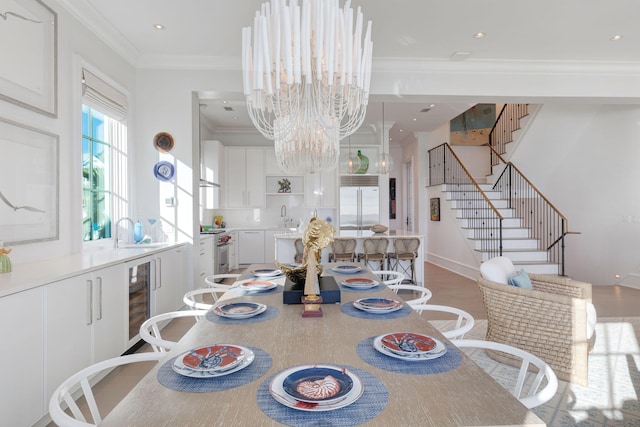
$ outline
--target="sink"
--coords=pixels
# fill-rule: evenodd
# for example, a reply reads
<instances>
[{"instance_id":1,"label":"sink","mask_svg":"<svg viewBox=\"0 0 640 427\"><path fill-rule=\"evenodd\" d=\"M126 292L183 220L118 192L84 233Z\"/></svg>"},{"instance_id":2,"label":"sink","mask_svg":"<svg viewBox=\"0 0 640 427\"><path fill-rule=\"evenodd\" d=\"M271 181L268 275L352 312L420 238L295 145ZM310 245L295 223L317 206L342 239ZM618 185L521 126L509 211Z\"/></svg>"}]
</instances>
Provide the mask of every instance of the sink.
<instances>
[{"instance_id":1,"label":"sink","mask_svg":"<svg viewBox=\"0 0 640 427\"><path fill-rule=\"evenodd\" d=\"M133 243L121 244L117 247L120 249L136 249L155 248L168 246L170 244L167 242L154 242L150 243L143 243L137 244Z\"/></svg>"}]
</instances>

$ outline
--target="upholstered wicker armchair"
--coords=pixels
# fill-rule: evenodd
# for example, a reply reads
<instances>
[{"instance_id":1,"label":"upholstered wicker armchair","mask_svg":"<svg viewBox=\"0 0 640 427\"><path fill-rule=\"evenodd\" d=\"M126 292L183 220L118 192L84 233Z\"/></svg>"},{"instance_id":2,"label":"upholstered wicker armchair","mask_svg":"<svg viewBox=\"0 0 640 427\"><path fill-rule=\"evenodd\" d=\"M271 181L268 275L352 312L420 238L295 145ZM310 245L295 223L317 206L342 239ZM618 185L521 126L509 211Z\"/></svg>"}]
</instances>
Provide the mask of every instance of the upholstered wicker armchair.
<instances>
[{"instance_id":1,"label":"upholstered wicker armchair","mask_svg":"<svg viewBox=\"0 0 640 427\"><path fill-rule=\"evenodd\" d=\"M563 380L586 386L588 381L588 354L595 340L595 309L591 303L591 284L563 277L550 275L528 274L532 285L532 290L497 282L480 277L478 283L486 310L488 322L486 339L521 348L539 357L552 367L558 377ZM491 357L503 363L512 362L507 355L495 352L488 352Z\"/></svg>"}]
</instances>

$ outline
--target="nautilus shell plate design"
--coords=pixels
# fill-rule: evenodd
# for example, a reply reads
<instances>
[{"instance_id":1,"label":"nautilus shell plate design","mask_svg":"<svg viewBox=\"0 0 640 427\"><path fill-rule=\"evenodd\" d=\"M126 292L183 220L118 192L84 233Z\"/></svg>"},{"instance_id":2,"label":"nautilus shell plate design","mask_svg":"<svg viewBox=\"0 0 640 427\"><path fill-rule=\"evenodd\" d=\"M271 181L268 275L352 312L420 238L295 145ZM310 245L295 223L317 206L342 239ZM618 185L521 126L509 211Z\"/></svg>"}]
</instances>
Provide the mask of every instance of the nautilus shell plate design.
<instances>
[{"instance_id":1,"label":"nautilus shell plate design","mask_svg":"<svg viewBox=\"0 0 640 427\"><path fill-rule=\"evenodd\" d=\"M328 403L342 398L348 394L353 388L353 380L346 371L342 367L320 366L311 367L306 366L292 372L284 378L282 386L284 390L287 394L295 399L306 402L321 402Z\"/></svg>"}]
</instances>

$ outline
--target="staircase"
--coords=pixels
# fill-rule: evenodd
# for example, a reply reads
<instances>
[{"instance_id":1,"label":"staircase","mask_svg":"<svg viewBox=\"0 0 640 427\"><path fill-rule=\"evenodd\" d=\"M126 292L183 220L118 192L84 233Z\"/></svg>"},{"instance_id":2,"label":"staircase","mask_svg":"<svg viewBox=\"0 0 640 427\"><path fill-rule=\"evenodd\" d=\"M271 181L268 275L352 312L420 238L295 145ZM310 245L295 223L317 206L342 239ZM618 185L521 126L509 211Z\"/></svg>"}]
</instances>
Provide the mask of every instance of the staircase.
<instances>
[{"instance_id":1,"label":"staircase","mask_svg":"<svg viewBox=\"0 0 640 427\"><path fill-rule=\"evenodd\" d=\"M502 217L502 226L497 225L493 219L491 209L487 207L478 207L476 201L476 187L472 184L444 184L443 189L450 208L455 211L455 216L460 226L466 233L467 237L471 242L474 250L481 254L481 260L485 261L496 255L495 249L499 244L501 235L502 255L506 256L512 260L517 269L524 268L526 272L541 274L558 274L559 269L557 264L548 261L548 254L546 250L539 249L540 245L539 239L531 237L531 229L523 225L524 220L516 215L516 210L509 207L509 200L502 198L502 193L493 189L493 184L477 184L481 190Z\"/></svg>"}]
</instances>

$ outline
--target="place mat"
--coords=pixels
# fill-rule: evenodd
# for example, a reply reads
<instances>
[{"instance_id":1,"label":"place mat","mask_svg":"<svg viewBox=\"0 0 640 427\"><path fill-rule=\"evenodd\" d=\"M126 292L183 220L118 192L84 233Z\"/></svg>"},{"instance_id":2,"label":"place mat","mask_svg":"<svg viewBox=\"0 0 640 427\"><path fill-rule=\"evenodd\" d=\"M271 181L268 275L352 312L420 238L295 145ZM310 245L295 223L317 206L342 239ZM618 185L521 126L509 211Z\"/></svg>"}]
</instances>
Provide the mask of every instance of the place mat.
<instances>
[{"instance_id":1,"label":"place mat","mask_svg":"<svg viewBox=\"0 0 640 427\"><path fill-rule=\"evenodd\" d=\"M385 386L378 378L364 370L345 365L346 368L355 374L361 379L364 391L361 397L353 403L345 407L329 411L318 412L302 411L288 407L276 401L269 392L270 383L277 373L264 380L257 390L257 403L261 410L268 416L274 420L289 426L312 425L329 425L333 427L349 427L363 423L373 418L383 411L388 401L388 392Z\"/></svg>"},{"instance_id":2,"label":"place mat","mask_svg":"<svg viewBox=\"0 0 640 427\"><path fill-rule=\"evenodd\" d=\"M241 319L236 319L224 317L217 315L212 309L208 311L206 315L206 319L214 323L225 324L240 324L257 323L272 319L276 317L280 314L280 310L273 306L267 306L267 308L264 312L252 317Z\"/></svg>"},{"instance_id":3,"label":"place mat","mask_svg":"<svg viewBox=\"0 0 640 427\"><path fill-rule=\"evenodd\" d=\"M339 286L341 291L358 292L373 292L380 291L386 288L386 287L387 286L382 283L370 288L361 289L347 286L343 285L338 281Z\"/></svg>"},{"instance_id":4,"label":"place mat","mask_svg":"<svg viewBox=\"0 0 640 427\"><path fill-rule=\"evenodd\" d=\"M361 341L358 345L356 350L361 359L367 363L378 368L393 372L414 375L419 375L440 374L457 368L462 363L462 356L459 350L447 343L444 343L447 351L444 355L438 358L416 362L398 359L382 354L374 348L373 344L375 336Z\"/></svg>"},{"instance_id":5,"label":"place mat","mask_svg":"<svg viewBox=\"0 0 640 427\"><path fill-rule=\"evenodd\" d=\"M255 353L255 359L249 366L237 372L224 376L213 378L194 378L181 375L175 372L172 367L174 361L176 357L171 358L160 367L157 373L157 379L163 386L176 391L197 393L222 391L241 386L247 384L256 380L265 374L271 368L272 360L270 355L262 349L247 346Z\"/></svg>"},{"instance_id":6,"label":"place mat","mask_svg":"<svg viewBox=\"0 0 640 427\"><path fill-rule=\"evenodd\" d=\"M383 320L400 318L408 315L413 311L410 307L405 304L404 303L402 308L396 311L391 312L384 314L376 314L357 309L351 301L346 303L342 304L340 308L343 313L353 317L359 318L370 319Z\"/></svg>"}]
</instances>

